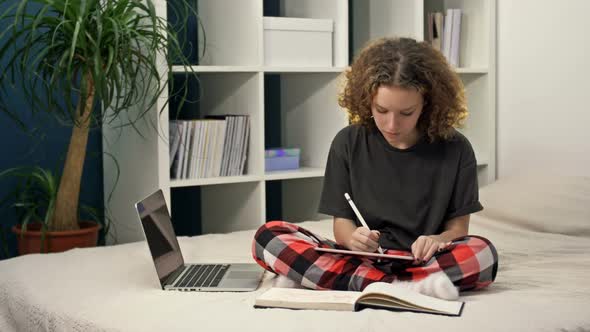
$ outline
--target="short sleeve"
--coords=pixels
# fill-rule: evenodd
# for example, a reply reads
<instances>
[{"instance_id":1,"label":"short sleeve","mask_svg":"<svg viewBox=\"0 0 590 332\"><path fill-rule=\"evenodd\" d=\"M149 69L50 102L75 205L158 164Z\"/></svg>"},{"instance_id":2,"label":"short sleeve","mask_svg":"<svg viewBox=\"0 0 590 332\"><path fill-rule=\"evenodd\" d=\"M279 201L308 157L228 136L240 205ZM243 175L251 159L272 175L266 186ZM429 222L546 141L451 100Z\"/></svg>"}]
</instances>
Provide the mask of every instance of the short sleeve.
<instances>
[{"instance_id":1,"label":"short sleeve","mask_svg":"<svg viewBox=\"0 0 590 332\"><path fill-rule=\"evenodd\" d=\"M464 145L462 149L460 163L451 198L445 218L445 221L458 217L481 211L483 207L479 201L479 192L477 172L477 164L474 152L469 142L464 138Z\"/></svg>"},{"instance_id":2,"label":"short sleeve","mask_svg":"<svg viewBox=\"0 0 590 332\"><path fill-rule=\"evenodd\" d=\"M336 217L354 220L354 213L344 197L344 193L351 192L348 153L347 134L342 130L334 139L331 145L325 170L322 192L318 212Z\"/></svg>"}]
</instances>

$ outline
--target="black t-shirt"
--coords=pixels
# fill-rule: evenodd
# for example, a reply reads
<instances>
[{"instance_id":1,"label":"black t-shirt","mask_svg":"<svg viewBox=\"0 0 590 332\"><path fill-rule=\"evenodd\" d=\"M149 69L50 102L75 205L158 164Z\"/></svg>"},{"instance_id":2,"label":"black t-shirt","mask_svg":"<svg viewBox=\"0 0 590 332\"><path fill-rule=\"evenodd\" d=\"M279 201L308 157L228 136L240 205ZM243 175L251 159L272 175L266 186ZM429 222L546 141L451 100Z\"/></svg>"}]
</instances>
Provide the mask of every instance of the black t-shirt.
<instances>
[{"instance_id":1,"label":"black t-shirt","mask_svg":"<svg viewBox=\"0 0 590 332\"><path fill-rule=\"evenodd\" d=\"M333 140L328 158L319 208L319 212L333 216L354 220L357 226L361 226L344 195L347 191L370 228L381 232L380 245L384 248L410 250L411 244L421 235L439 234L443 231L445 222L453 218L473 213L483 209L478 197L477 166L475 156L470 143L458 130L451 139L431 143L424 137L408 149L398 149L390 145L374 125L369 128L358 125L350 125L339 132Z\"/></svg>"}]
</instances>

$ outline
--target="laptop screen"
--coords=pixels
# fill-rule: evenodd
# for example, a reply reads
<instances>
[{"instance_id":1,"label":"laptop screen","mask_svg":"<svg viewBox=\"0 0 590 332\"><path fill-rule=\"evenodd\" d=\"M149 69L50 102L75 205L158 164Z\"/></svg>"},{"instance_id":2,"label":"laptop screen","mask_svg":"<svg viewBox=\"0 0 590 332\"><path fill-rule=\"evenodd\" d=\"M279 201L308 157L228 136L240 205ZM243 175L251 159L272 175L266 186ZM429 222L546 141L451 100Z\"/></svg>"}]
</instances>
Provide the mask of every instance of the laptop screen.
<instances>
[{"instance_id":1,"label":"laptop screen","mask_svg":"<svg viewBox=\"0 0 590 332\"><path fill-rule=\"evenodd\" d=\"M144 232L162 288L167 277L178 268L184 266L184 262L171 221L168 209L162 191L159 190L136 204L136 208L139 215Z\"/></svg>"}]
</instances>

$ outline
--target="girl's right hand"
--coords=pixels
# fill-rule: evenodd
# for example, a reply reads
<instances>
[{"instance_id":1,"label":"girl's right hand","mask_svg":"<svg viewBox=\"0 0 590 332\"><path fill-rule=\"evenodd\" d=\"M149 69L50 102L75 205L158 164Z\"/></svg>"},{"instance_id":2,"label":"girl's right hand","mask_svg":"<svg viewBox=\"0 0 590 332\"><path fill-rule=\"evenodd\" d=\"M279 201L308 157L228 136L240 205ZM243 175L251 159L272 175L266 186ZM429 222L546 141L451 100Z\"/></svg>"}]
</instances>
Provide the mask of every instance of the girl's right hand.
<instances>
[{"instance_id":1,"label":"girl's right hand","mask_svg":"<svg viewBox=\"0 0 590 332\"><path fill-rule=\"evenodd\" d=\"M352 234L349 243L349 249L355 251L371 252L376 252L379 245L378 243L380 232L375 230L372 231L365 227L357 227L355 231Z\"/></svg>"}]
</instances>

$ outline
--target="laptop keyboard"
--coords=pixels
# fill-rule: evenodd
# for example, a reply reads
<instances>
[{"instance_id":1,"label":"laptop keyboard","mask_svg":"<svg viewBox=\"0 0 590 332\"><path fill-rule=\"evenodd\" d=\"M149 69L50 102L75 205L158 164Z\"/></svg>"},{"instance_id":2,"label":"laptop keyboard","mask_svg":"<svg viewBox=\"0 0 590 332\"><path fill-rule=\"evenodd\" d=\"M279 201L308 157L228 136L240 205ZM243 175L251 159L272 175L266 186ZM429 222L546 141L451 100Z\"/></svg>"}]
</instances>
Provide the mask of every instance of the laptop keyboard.
<instances>
[{"instance_id":1,"label":"laptop keyboard","mask_svg":"<svg viewBox=\"0 0 590 332\"><path fill-rule=\"evenodd\" d=\"M217 287L223 277L229 268L230 264L198 264L196 265L190 265L187 272L175 286L176 287Z\"/></svg>"}]
</instances>

